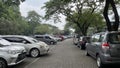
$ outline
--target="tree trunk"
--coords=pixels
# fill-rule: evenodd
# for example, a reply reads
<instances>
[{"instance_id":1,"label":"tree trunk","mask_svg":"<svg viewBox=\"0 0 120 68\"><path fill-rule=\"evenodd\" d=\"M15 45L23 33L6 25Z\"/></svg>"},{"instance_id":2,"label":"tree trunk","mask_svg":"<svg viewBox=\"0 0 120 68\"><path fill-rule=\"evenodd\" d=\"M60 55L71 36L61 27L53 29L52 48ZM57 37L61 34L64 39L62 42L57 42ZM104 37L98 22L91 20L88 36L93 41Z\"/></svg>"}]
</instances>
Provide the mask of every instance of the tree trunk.
<instances>
[{"instance_id":1,"label":"tree trunk","mask_svg":"<svg viewBox=\"0 0 120 68\"><path fill-rule=\"evenodd\" d=\"M119 17L115 4L114 0L106 0L106 2L103 14L106 21L106 23L108 31L118 31L119 23ZM110 22L110 20L108 16L109 5L111 5L112 9L114 13L115 18L115 22ZM113 23L113 24L112 25L112 23Z\"/></svg>"}]
</instances>

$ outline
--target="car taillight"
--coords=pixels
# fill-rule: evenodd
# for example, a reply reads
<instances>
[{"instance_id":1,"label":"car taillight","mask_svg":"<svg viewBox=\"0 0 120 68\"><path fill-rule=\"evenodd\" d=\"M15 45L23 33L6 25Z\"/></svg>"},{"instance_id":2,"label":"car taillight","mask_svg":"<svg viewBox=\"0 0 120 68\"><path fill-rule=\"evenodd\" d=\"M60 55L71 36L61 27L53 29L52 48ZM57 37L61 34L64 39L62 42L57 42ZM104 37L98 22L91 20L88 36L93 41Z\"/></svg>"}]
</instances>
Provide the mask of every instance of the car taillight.
<instances>
[{"instance_id":1,"label":"car taillight","mask_svg":"<svg viewBox=\"0 0 120 68\"><path fill-rule=\"evenodd\" d=\"M102 48L107 49L109 49L110 46L109 43L106 42L102 44Z\"/></svg>"}]
</instances>

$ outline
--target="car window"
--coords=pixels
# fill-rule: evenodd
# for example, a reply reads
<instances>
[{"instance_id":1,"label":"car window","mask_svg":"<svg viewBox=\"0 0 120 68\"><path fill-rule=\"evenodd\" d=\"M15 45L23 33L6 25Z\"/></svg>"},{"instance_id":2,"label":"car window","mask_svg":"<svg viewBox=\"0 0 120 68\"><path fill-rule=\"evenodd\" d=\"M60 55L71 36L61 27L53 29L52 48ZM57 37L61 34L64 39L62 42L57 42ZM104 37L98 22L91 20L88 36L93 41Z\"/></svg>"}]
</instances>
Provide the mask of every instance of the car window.
<instances>
[{"instance_id":1,"label":"car window","mask_svg":"<svg viewBox=\"0 0 120 68\"><path fill-rule=\"evenodd\" d=\"M27 36L23 37L28 41L32 43L36 43L39 42L39 41L31 37Z\"/></svg>"},{"instance_id":2,"label":"car window","mask_svg":"<svg viewBox=\"0 0 120 68\"><path fill-rule=\"evenodd\" d=\"M100 35L99 43L100 42L102 42L104 38L105 35L104 34Z\"/></svg>"},{"instance_id":3,"label":"car window","mask_svg":"<svg viewBox=\"0 0 120 68\"><path fill-rule=\"evenodd\" d=\"M48 36L45 36L46 39L52 39Z\"/></svg>"},{"instance_id":4,"label":"car window","mask_svg":"<svg viewBox=\"0 0 120 68\"><path fill-rule=\"evenodd\" d=\"M35 38L43 38L43 36L35 36Z\"/></svg>"},{"instance_id":5,"label":"car window","mask_svg":"<svg viewBox=\"0 0 120 68\"><path fill-rule=\"evenodd\" d=\"M96 35L92 36L92 42L99 42L100 36L101 35Z\"/></svg>"},{"instance_id":6,"label":"car window","mask_svg":"<svg viewBox=\"0 0 120 68\"><path fill-rule=\"evenodd\" d=\"M30 43L30 42L22 38L16 37L5 37L3 38L11 42L22 43L23 43L23 41L26 43Z\"/></svg>"},{"instance_id":7,"label":"car window","mask_svg":"<svg viewBox=\"0 0 120 68\"><path fill-rule=\"evenodd\" d=\"M120 45L120 34L118 33L111 33L113 34L109 34L109 42L114 44L118 44L119 43Z\"/></svg>"}]
</instances>

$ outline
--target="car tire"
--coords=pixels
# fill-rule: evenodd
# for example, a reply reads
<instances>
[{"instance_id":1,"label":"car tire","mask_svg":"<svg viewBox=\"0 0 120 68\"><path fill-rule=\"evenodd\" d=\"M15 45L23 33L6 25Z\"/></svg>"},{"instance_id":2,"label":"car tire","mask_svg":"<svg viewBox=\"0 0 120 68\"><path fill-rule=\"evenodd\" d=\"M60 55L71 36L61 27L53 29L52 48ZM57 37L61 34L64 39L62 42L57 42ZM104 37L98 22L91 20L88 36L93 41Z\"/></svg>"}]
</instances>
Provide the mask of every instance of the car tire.
<instances>
[{"instance_id":1,"label":"car tire","mask_svg":"<svg viewBox=\"0 0 120 68\"><path fill-rule=\"evenodd\" d=\"M0 60L0 68L7 68L7 64L5 60L1 59Z\"/></svg>"},{"instance_id":2,"label":"car tire","mask_svg":"<svg viewBox=\"0 0 120 68\"><path fill-rule=\"evenodd\" d=\"M36 48L32 49L30 51L30 56L34 58L38 57L40 55L40 51Z\"/></svg>"},{"instance_id":3,"label":"car tire","mask_svg":"<svg viewBox=\"0 0 120 68\"><path fill-rule=\"evenodd\" d=\"M98 55L96 59L96 61L98 68L103 68L104 64L103 64L99 55Z\"/></svg>"}]
</instances>

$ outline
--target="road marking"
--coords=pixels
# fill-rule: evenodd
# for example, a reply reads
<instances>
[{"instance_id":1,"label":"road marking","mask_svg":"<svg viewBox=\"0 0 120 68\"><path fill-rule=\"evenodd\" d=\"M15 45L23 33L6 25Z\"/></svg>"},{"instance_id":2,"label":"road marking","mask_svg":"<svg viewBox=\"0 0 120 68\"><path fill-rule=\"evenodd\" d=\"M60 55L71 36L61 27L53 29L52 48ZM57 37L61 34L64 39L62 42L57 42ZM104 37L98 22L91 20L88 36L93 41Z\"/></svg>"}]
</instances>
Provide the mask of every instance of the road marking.
<instances>
[{"instance_id":1,"label":"road marking","mask_svg":"<svg viewBox=\"0 0 120 68\"><path fill-rule=\"evenodd\" d=\"M36 59L32 62L25 66L24 68L29 68L29 66L36 62L36 61L40 59L38 58Z\"/></svg>"}]
</instances>

